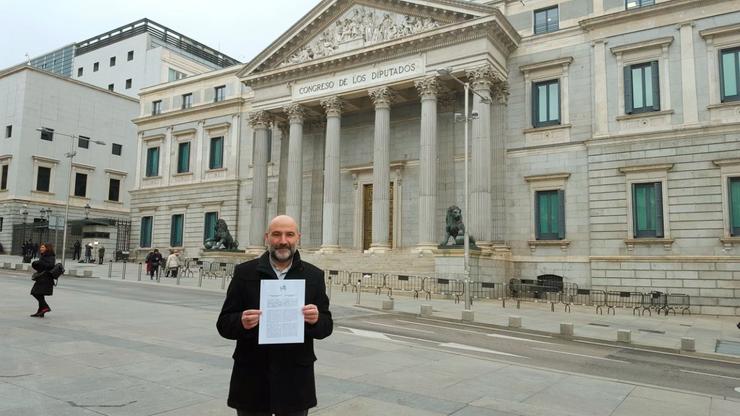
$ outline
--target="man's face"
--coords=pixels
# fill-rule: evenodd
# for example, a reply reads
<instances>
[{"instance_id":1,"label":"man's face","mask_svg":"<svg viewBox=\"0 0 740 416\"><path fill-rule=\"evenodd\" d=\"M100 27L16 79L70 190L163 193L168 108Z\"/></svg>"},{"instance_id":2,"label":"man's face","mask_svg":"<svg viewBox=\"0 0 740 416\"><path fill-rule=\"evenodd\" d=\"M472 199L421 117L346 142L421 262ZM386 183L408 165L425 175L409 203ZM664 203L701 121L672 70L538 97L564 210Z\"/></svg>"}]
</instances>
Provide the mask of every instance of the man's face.
<instances>
[{"instance_id":1,"label":"man's face","mask_svg":"<svg viewBox=\"0 0 740 416\"><path fill-rule=\"evenodd\" d=\"M275 261L282 262L286 262L290 260L295 253L297 244L300 238L300 234L294 224L287 222L272 223L266 234L266 243L271 256Z\"/></svg>"}]
</instances>

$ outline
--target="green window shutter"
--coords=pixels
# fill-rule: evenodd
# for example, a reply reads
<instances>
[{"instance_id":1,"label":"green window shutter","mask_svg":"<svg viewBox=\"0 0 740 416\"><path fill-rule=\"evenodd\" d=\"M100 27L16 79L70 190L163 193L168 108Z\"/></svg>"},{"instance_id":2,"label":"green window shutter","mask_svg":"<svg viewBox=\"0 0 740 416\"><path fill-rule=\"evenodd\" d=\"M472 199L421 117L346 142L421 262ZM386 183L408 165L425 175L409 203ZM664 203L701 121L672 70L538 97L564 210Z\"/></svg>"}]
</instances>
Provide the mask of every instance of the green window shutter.
<instances>
[{"instance_id":1,"label":"green window shutter","mask_svg":"<svg viewBox=\"0 0 740 416\"><path fill-rule=\"evenodd\" d=\"M215 228L218 218L218 212L209 212L205 214L204 229L204 241L211 239L215 237Z\"/></svg>"},{"instance_id":2,"label":"green window shutter","mask_svg":"<svg viewBox=\"0 0 740 416\"><path fill-rule=\"evenodd\" d=\"M171 226L170 245L173 247L178 247L182 246L183 224L183 214L176 214L171 216Z\"/></svg>"},{"instance_id":3,"label":"green window shutter","mask_svg":"<svg viewBox=\"0 0 740 416\"><path fill-rule=\"evenodd\" d=\"M559 206L558 215L559 213L558 222L558 226L557 230L558 238L561 240L565 238L565 194L564 190L558 190L557 194Z\"/></svg>"},{"instance_id":4,"label":"green window shutter","mask_svg":"<svg viewBox=\"0 0 740 416\"><path fill-rule=\"evenodd\" d=\"M539 117L540 117L538 109L539 107L539 89L536 83L533 82L531 87L532 89L532 107L531 111L532 119L532 127L537 127L539 124Z\"/></svg>"},{"instance_id":5,"label":"green window shutter","mask_svg":"<svg viewBox=\"0 0 740 416\"><path fill-rule=\"evenodd\" d=\"M535 239L540 241L541 237L541 233L540 228L541 230L540 213L540 204L541 192L535 192L535 213L534 217L535 223Z\"/></svg>"},{"instance_id":6,"label":"green window shutter","mask_svg":"<svg viewBox=\"0 0 740 416\"><path fill-rule=\"evenodd\" d=\"M662 192L662 183L657 181L654 185L654 193L655 215L655 238L664 238L663 215Z\"/></svg>"},{"instance_id":7,"label":"green window shutter","mask_svg":"<svg viewBox=\"0 0 740 416\"><path fill-rule=\"evenodd\" d=\"M190 171L189 167L190 157L190 142L184 142L179 144L178 153L178 166L177 173L185 173Z\"/></svg>"},{"instance_id":8,"label":"green window shutter","mask_svg":"<svg viewBox=\"0 0 740 416\"><path fill-rule=\"evenodd\" d=\"M729 195L728 200L728 204L730 219L730 236L740 236L740 177L735 177L733 178L728 178L728 191Z\"/></svg>"},{"instance_id":9,"label":"green window shutter","mask_svg":"<svg viewBox=\"0 0 740 416\"><path fill-rule=\"evenodd\" d=\"M651 64L652 86L653 104L652 109L655 111L660 111L660 87L659 80L660 82L659 71L659 66L658 61L652 61ZM645 93L650 93L649 91Z\"/></svg>"},{"instance_id":10,"label":"green window shutter","mask_svg":"<svg viewBox=\"0 0 740 416\"><path fill-rule=\"evenodd\" d=\"M152 225L152 217L148 216L149 217L141 217L141 222L140 247L151 247Z\"/></svg>"},{"instance_id":11,"label":"green window shutter","mask_svg":"<svg viewBox=\"0 0 740 416\"><path fill-rule=\"evenodd\" d=\"M223 167L223 137L216 137L211 139L210 146L209 169L218 169Z\"/></svg>"},{"instance_id":12,"label":"green window shutter","mask_svg":"<svg viewBox=\"0 0 740 416\"><path fill-rule=\"evenodd\" d=\"M623 68L624 72L624 96L625 114L632 114L633 110L632 82L632 77L631 66L626 66Z\"/></svg>"}]
</instances>

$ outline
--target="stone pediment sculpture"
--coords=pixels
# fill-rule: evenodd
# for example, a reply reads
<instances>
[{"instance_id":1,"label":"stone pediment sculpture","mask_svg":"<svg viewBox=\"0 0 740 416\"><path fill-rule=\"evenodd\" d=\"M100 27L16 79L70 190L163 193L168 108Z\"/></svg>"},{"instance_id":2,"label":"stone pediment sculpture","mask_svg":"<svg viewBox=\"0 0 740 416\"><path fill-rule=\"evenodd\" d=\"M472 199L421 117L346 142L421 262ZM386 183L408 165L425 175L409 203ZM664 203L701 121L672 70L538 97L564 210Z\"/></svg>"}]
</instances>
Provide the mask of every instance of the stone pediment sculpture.
<instances>
[{"instance_id":1,"label":"stone pediment sculpture","mask_svg":"<svg viewBox=\"0 0 740 416\"><path fill-rule=\"evenodd\" d=\"M465 226L462 217L462 210L457 205L453 205L447 208L445 231L445 238L438 247L443 248L450 248L464 245ZM469 242L472 247L475 243L473 237L469 236ZM452 239L452 243L450 245L450 239Z\"/></svg>"},{"instance_id":2,"label":"stone pediment sculpture","mask_svg":"<svg viewBox=\"0 0 740 416\"><path fill-rule=\"evenodd\" d=\"M440 22L430 17L419 17L382 10L361 5L355 5L348 10L323 31L290 55L280 66L285 66L302 63L349 50L362 48L370 45L408 36L440 27Z\"/></svg>"},{"instance_id":3,"label":"stone pediment sculpture","mask_svg":"<svg viewBox=\"0 0 740 416\"><path fill-rule=\"evenodd\" d=\"M236 250L238 247L238 243L232 236L224 219L219 218L215 225L215 232L214 237L206 240L204 244L204 248L211 250Z\"/></svg>"}]
</instances>

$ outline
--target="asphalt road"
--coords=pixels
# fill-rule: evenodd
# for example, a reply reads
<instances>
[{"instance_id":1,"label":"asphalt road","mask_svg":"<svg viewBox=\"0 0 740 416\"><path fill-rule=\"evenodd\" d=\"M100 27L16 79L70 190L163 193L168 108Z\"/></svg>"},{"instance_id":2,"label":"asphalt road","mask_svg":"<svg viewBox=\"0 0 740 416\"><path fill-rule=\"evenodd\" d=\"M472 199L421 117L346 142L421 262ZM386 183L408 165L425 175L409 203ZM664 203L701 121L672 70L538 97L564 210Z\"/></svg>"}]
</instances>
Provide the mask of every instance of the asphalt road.
<instances>
[{"instance_id":1,"label":"asphalt road","mask_svg":"<svg viewBox=\"0 0 740 416\"><path fill-rule=\"evenodd\" d=\"M389 313L347 306L332 305L336 331L350 332L362 336L410 343L417 346L490 360L540 368L601 377L686 391L740 399L740 361L729 358L694 357L656 350L636 348L578 339L572 340L524 331L518 331L482 324L471 324L433 318L424 318L409 314ZM216 311L220 309L225 293L163 286L146 285L100 279L64 279L60 282L65 291L84 294L180 306L197 310ZM27 285L27 274L6 273Z\"/></svg>"}]
</instances>

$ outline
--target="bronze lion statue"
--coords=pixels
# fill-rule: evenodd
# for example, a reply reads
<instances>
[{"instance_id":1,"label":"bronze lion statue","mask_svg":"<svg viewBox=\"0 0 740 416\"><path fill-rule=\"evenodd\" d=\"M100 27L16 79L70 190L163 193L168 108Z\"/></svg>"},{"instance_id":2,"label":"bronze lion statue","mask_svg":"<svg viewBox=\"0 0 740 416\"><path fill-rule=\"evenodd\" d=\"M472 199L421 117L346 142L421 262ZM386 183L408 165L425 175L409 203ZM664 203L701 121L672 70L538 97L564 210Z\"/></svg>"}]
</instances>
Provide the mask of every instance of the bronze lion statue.
<instances>
[{"instance_id":1,"label":"bronze lion statue","mask_svg":"<svg viewBox=\"0 0 740 416\"><path fill-rule=\"evenodd\" d=\"M214 238L206 240L204 244L206 249L221 250L232 250L238 248L238 242L234 240L228 229L228 227L224 219L219 218L216 223L215 228L215 234Z\"/></svg>"},{"instance_id":2,"label":"bronze lion statue","mask_svg":"<svg viewBox=\"0 0 740 416\"><path fill-rule=\"evenodd\" d=\"M457 205L453 205L447 208L445 231L445 239L442 241L441 246L456 245L464 245L465 226L462 217L462 211ZM469 236L470 244L474 244L473 236ZM451 237L453 240L453 244L448 244Z\"/></svg>"}]
</instances>

